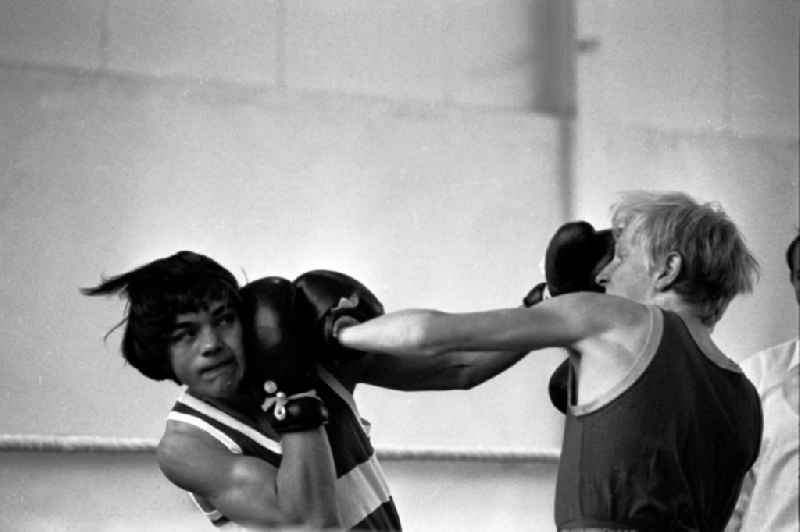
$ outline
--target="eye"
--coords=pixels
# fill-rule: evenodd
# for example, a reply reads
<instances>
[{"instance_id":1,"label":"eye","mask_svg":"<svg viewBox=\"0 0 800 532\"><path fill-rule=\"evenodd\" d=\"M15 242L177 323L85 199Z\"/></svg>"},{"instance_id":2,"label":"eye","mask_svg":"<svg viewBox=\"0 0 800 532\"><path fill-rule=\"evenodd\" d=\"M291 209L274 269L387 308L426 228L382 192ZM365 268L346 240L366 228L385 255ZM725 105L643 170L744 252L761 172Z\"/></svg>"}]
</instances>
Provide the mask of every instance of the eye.
<instances>
[{"instance_id":1,"label":"eye","mask_svg":"<svg viewBox=\"0 0 800 532\"><path fill-rule=\"evenodd\" d=\"M188 342L194 339L195 335L195 331L189 328L183 327L185 328L180 328L173 331L169 339L171 344L178 344Z\"/></svg>"},{"instance_id":2,"label":"eye","mask_svg":"<svg viewBox=\"0 0 800 532\"><path fill-rule=\"evenodd\" d=\"M234 324L237 320L237 316L234 312L230 311L224 313L217 318L216 323L217 326L230 326Z\"/></svg>"}]
</instances>

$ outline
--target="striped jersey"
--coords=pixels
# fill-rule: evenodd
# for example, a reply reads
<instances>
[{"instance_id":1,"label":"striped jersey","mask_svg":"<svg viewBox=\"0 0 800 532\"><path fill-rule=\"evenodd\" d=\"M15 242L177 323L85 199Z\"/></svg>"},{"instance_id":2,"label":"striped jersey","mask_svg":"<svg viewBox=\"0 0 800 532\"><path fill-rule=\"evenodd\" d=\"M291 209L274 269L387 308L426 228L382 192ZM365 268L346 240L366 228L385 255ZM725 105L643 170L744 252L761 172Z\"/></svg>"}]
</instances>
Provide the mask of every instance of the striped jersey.
<instances>
[{"instance_id":1,"label":"striped jersey","mask_svg":"<svg viewBox=\"0 0 800 532\"><path fill-rule=\"evenodd\" d=\"M332 452L337 476L336 487L337 504L343 526L347 529L393 531L401 529L399 518L382 470L368 436L368 424L360 417L351 393L329 372L319 366L318 373L317 393L328 409L329 421L325 426ZM189 424L204 431L224 445L230 452L259 458L278 468L282 455L280 442L272 439L253 426L230 415L184 391L168 415L168 420ZM205 498L189 493L195 504L215 526L227 528L235 526Z\"/></svg>"}]
</instances>

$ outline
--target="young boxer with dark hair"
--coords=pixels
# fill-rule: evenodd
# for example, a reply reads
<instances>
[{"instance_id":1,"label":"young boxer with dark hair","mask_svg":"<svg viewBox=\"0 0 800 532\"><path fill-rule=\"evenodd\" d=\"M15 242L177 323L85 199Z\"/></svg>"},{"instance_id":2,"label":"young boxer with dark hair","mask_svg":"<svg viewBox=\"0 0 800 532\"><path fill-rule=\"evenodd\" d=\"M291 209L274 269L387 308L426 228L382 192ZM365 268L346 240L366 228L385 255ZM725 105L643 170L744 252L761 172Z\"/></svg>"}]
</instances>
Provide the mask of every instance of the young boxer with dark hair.
<instances>
[{"instance_id":1,"label":"young boxer with dark hair","mask_svg":"<svg viewBox=\"0 0 800 532\"><path fill-rule=\"evenodd\" d=\"M355 326L335 328L337 341L350 348L430 358L455 350L501 349L531 351L547 347L567 347L571 359L575 393L569 393L555 501L555 519L558 530L687 530L722 531L732 511L744 476L758 455L763 420L758 395L740 369L715 346L710 333L735 295L752 290L758 266L735 226L716 204L700 204L685 194L636 192L625 195L611 213L616 253L594 279L607 293L581 291L550 298L529 307L465 313L451 313L422 309L396 311Z\"/></svg>"},{"instance_id":2,"label":"young boxer with dark hair","mask_svg":"<svg viewBox=\"0 0 800 532\"><path fill-rule=\"evenodd\" d=\"M185 251L157 260L83 291L86 295L122 294L128 299L122 348L124 358L145 376L155 380L171 380L187 387L170 414L164 434L158 446L157 461L169 481L186 490L216 526L230 526L231 521L245 525L273 525L304 524L318 528L334 528L341 525L335 501L335 470L331 447L324 430L325 414L319 404L312 414L295 415L301 420L281 433L272 426L268 413L260 409L267 393L245 377L249 359L245 353L244 310L249 301L243 299L234 276L209 257ZM298 339L285 323L291 302L292 283L265 281L272 293L270 307L287 345ZM298 374L306 351L296 350ZM273 345L271 354L279 357L279 345ZM284 374L295 377L287 367Z\"/></svg>"}]
</instances>

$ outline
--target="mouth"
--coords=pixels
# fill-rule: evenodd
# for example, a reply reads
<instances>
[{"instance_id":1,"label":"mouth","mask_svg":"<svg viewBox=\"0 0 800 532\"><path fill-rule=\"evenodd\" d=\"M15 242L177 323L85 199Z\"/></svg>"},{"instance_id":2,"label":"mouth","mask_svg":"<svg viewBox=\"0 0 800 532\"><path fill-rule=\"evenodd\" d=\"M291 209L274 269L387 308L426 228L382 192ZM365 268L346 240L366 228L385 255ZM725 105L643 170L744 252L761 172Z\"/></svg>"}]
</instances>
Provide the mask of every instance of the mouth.
<instances>
[{"instance_id":1,"label":"mouth","mask_svg":"<svg viewBox=\"0 0 800 532\"><path fill-rule=\"evenodd\" d=\"M232 357L230 358L225 358L207 366L200 371L201 376L206 379L213 379L225 373L236 370L236 359Z\"/></svg>"}]
</instances>

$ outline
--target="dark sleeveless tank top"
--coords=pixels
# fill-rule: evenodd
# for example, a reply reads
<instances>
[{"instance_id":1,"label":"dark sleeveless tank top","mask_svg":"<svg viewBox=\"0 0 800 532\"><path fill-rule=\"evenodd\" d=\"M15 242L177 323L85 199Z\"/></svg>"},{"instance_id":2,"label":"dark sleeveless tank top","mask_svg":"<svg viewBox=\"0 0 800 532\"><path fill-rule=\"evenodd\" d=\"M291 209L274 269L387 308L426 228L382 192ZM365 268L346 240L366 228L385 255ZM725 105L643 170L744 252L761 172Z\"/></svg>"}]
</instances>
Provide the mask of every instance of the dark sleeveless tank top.
<instances>
[{"instance_id":1,"label":"dark sleeveless tank top","mask_svg":"<svg viewBox=\"0 0 800 532\"><path fill-rule=\"evenodd\" d=\"M731 360L702 353L678 314L651 307L651 332L649 341L629 374L618 387L589 404L570 405L567 415L556 489L555 520L560 530L591 528L648 531L722 531L734 507L744 475L757 458L763 423L760 403L755 389Z\"/></svg>"}]
</instances>

